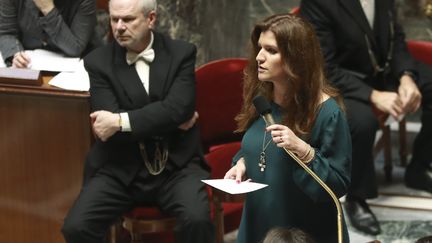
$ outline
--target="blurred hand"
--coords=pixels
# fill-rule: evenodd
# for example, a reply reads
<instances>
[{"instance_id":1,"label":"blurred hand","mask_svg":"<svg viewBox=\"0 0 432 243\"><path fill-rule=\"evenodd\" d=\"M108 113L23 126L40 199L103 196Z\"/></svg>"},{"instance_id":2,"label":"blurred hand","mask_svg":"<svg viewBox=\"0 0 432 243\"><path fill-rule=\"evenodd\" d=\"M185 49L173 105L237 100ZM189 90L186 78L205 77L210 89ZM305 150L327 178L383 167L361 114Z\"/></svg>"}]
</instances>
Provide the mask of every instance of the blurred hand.
<instances>
[{"instance_id":1,"label":"blurred hand","mask_svg":"<svg viewBox=\"0 0 432 243\"><path fill-rule=\"evenodd\" d=\"M30 58L25 52L21 51L16 53L15 53L12 60L12 67L17 68L28 68L29 65L31 60Z\"/></svg>"},{"instance_id":2,"label":"blurred hand","mask_svg":"<svg viewBox=\"0 0 432 243\"><path fill-rule=\"evenodd\" d=\"M119 114L117 113L113 113L108 111L100 110L102 111L97 111L90 114L90 116L93 122L93 130L97 137L101 139L103 141L105 141L118 131L120 130L119 121Z\"/></svg>"},{"instance_id":3,"label":"blurred hand","mask_svg":"<svg viewBox=\"0 0 432 243\"><path fill-rule=\"evenodd\" d=\"M394 117L397 120L400 116L404 114L403 103L398 94L399 93L393 92L381 91L373 90L370 98L373 105L379 110Z\"/></svg>"},{"instance_id":4,"label":"blurred hand","mask_svg":"<svg viewBox=\"0 0 432 243\"><path fill-rule=\"evenodd\" d=\"M235 166L234 166L225 174L224 179L235 179L237 183L240 183L245 175L246 169L244 158L242 156L237 162Z\"/></svg>"},{"instance_id":5,"label":"blurred hand","mask_svg":"<svg viewBox=\"0 0 432 243\"><path fill-rule=\"evenodd\" d=\"M192 126L193 127L199 117L199 116L198 112L195 111L191 119L187 121L186 122L181 124L178 128L185 131L189 130Z\"/></svg>"},{"instance_id":6,"label":"blurred hand","mask_svg":"<svg viewBox=\"0 0 432 243\"><path fill-rule=\"evenodd\" d=\"M38 9L45 15L47 15L54 7L54 0L33 0L33 1Z\"/></svg>"},{"instance_id":7,"label":"blurred hand","mask_svg":"<svg viewBox=\"0 0 432 243\"><path fill-rule=\"evenodd\" d=\"M398 89L399 96L402 102L402 105L404 113L408 113L415 112L420 106L422 97L420 92L417 86L414 81L411 77L407 75L403 75L400 81L400 85Z\"/></svg>"}]
</instances>

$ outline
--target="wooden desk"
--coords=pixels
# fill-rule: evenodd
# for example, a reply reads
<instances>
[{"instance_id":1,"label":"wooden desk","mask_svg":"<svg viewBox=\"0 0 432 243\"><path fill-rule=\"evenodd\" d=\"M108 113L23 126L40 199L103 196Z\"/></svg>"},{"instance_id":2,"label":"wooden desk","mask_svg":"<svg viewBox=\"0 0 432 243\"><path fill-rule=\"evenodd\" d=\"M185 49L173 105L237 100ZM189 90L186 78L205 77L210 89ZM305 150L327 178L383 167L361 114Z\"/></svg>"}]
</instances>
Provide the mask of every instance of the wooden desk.
<instances>
[{"instance_id":1,"label":"wooden desk","mask_svg":"<svg viewBox=\"0 0 432 243\"><path fill-rule=\"evenodd\" d=\"M77 196L82 183L83 163L90 146L91 130L89 120L89 96L88 92L65 91L48 85L45 78L45 84L39 87L19 86L0 84L0 243L51 243L65 242L60 231L65 215Z\"/></svg>"}]
</instances>

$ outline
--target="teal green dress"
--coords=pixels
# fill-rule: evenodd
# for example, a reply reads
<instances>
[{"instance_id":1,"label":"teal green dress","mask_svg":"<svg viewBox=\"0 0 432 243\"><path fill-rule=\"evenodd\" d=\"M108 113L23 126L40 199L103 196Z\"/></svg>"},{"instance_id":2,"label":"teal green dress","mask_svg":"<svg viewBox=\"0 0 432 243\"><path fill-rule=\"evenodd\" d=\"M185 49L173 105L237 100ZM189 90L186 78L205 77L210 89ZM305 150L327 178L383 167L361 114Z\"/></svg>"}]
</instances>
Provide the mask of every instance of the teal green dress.
<instances>
[{"instance_id":1,"label":"teal green dress","mask_svg":"<svg viewBox=\"0 0 432 243\"><path fill-rule=\"evenodd\" d=\"M332 199L320 185L282 149L278 147L272 142L266 147L266 167L264 172L260 171L259 162L259 157L262 150L265 124L264 120L260 118L255 121L245 133L242 142L241 149L232 161L236 162L242 156L246 162L246 177L252 179L253 182L268 184L266 188L247 194L241 221L237 242L242 243L251 243L262 242L267 231L274 227L295 227L301 229L307 233L317 242L330 243L337 242L337 211ZM331 98L322 103L308 142L315 150L315 156L309 167L331 188L338 198L346 194L350 182L351 160L352 149L349 128L344 114L334 99ZM273 102L272 107L272 114L276 123L282 119L279 107ZM349 242L348 232L344 221L343 224L343 242ZM267 132L265 144L271 139L271 135Z\"/></svg>"}]
</instances>

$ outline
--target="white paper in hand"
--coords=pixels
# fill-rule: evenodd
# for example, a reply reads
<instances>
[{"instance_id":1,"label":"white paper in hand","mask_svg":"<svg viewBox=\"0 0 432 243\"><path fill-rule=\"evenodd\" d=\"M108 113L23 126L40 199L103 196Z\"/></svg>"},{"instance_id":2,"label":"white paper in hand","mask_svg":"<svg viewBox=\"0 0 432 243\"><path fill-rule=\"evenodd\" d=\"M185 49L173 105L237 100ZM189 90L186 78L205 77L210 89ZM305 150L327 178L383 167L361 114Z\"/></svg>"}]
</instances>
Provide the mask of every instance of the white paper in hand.
<instances>
[{"instance_id":1,"label":"white paper in hand","mask_svg":"<svg viewBox=\"0 0 432 243\"><path fill-rule=\"evenodd\" d=\"M237 184L236 180L230 179L211 179L209 180L203 180L201 181L213 187L228 193L231 194L239 194L246 193L258 190L268 186L268 185L264 184L247 181L242 182Z\"/></svg>"},{"instance_id":2,"label":"white paper in hand","mask_svg":"<svg viewBox=\"0 0 432 243\"><path fill-rule=\"evenodd\" d=\"M387 126L391 125L396 122L400 122L404 117L406 115L402 114L398 116L397 119L390 115L389 115L384 124L386 126Z\"/></svg>"}]
</instances>

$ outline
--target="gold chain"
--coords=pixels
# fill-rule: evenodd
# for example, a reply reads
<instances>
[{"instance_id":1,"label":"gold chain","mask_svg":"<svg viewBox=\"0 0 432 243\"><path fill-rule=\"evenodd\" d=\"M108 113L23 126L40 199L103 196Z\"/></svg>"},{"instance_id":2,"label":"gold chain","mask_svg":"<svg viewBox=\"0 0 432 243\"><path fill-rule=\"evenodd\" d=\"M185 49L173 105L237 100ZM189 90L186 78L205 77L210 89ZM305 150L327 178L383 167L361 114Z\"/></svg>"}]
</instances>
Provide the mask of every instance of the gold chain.
<instances>
[{"instance_id":1,"label":"gold chain","mask_svg":"<svg viewBox=\"0 0 432 243\"><path fill-rule=\"evenodd\" d=\"M140 151L141 154L144 161L144 163L147 169L151 175L157 175L161 173L165 168L168 158L168 150L165 145L164 147L163 145L163 150L161 153L159 142L156 142L155 146L156 148L154 157L154 161L153 166L149 161L148 156L146 151L145 146L143 143L139 143Z\"/></svg>"}]
</instances>

